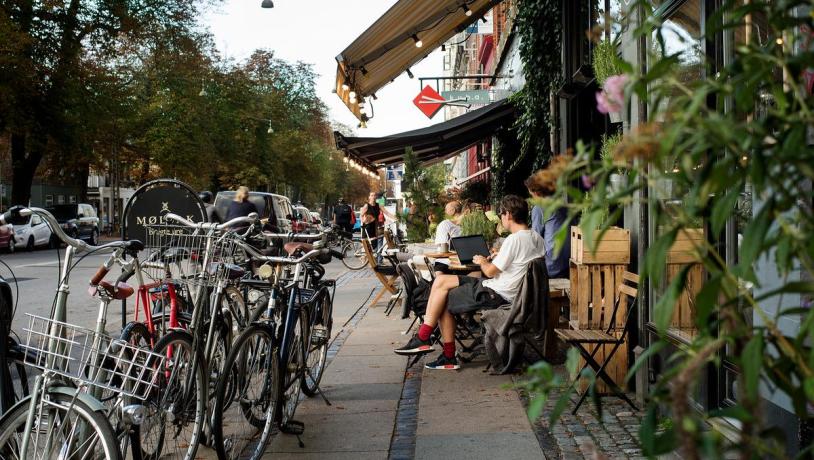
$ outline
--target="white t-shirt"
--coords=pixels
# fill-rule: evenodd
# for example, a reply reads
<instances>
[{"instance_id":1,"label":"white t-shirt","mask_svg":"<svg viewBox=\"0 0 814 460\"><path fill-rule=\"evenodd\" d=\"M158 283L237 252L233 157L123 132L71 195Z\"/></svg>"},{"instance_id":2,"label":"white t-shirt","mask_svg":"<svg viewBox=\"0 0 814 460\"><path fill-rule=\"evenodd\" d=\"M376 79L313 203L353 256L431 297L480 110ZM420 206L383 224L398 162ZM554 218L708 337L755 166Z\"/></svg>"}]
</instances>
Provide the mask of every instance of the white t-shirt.
<instances>
[{"instance_id":1,"label":"white t-shirt","mask_svg":"<svg viewBox=\"0 0 814 460\"><path fill-rule=\"evenodd\" d=\"M461 236L461 228L448 219L444 219L436 228L435 240L435 244L442 244L450 242L451 238Z\"/></svg>"},{"instance_id":2,"label":"white t-shirt","mask_svg":"<svg viewBox=\"0 0 814 460\"><path fill-rule=\"evenodd\" d=\"M490 288L502 296L505 300L510 301L517 295L527 270L528 263L534 259L545 256L545 241L537 232L527 229L511 234L503 243L497 255L492 262L500 271L494 278L483 281L483 286Z\"/></svg>"}]
</instances>

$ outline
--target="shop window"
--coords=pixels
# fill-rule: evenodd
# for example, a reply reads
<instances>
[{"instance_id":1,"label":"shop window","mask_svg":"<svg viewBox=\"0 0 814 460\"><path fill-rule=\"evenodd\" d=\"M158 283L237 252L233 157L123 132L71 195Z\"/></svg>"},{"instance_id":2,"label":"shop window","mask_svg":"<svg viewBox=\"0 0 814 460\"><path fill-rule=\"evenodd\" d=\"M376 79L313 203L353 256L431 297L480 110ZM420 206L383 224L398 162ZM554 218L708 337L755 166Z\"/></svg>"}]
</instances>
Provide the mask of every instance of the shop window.
<instances>
[{"instance_id":1,"label":"shop window","mask_svg":"<svg viewBox=\"0 0 814 460\"><path fill-rule=\"evenodd\" d=\"M705 59L701 35L702 25L702 6L700 0L688 0L675 7L677 2L656 2L662 6L657 11L665 9L669 12L664 19L662 28L652 33L649 42L649 47L655 61L661 56L681 53L678 69L678 78L683 82L689 84L703 77ZM705 276L702 264L692 264L691 252L694 245L706 238L703 222L699 221L693 224L691 229L678 235L676 241L667 256L667 267L661 284L653 287L654 300L658 298L666 289L673 277L677 276L684 267L690 266L686 288L675 305L668 333L675 338L684 341L690 341L697 334L696 321L695 295L701 290ZM685 185L670 179L669 170L667 176L658 183L652 184L651 195L658 201L652 204L663 211L659 214L662 221L656 221L656 213L651 212L649 227L651 241L655 240L670 223L670 215L676 213L683 207L684 197L688 192ZM650 303L650 317L652 318L655 301ZM675 152L676 165L682 152ZM661 103L666 105L670 103L666 97ZM664 120L656 119L658 123Z\"/></svg>"},{"instance_id":2,"label":"shop window","mask_svg":"<svg viewBox=\"0 0 814 460\"><path fill-rule=\"evenodd\" d=\"M57 204L65 204L65 196L63 195L57 195Z\"/></svg>"},{"instance_id":3,"label":"shop window","mask_svg":"<svg viewBox=\"0 0 814 460\"><path fill-rule=\"evenodd\" d=\"M75 195L71 195L67 198L69 198L69 204L76 204L77 202L77 198Z\"/></svg>"},{"instance_id":4,"label":"shop window","mask_svg":"<svg viewBox=\"0 0 814 460\"><path fill-rule=\"evenodd\" d=\"M51 206L54 204L54 199L53 195L46 195L45 198L45 205L46 207Z\"/></svg>"}]
</instances>

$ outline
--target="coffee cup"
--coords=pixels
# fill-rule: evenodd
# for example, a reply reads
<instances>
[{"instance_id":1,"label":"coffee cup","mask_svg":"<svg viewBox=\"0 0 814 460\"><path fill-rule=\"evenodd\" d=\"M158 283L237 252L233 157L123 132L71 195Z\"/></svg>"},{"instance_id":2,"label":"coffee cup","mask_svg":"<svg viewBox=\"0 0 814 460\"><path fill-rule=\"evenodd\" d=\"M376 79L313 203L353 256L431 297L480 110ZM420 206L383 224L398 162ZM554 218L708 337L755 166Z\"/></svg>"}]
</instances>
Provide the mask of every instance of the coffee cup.
<instances>
[{"instance_id":1,"label":"coffee cup","mask_svg":"<svg viewBox=\"0 0 814 460\"><path fill-rule=\"evenodd\" d=\"M440 253L444 253L448 252L449 248L449 247L448 243L443 243L438 246L438 250Z\"/></svg>"}]
</instances>

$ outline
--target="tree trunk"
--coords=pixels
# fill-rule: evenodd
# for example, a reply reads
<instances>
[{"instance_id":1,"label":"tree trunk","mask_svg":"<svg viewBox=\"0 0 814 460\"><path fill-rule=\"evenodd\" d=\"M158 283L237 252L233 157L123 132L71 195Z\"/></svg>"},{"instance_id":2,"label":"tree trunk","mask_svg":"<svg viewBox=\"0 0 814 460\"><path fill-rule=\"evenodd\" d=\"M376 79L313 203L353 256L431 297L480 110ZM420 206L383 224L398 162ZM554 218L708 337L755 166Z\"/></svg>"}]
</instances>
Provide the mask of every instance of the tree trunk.
<instances>
[{"instance_id":1,"label":"tree trunk","mask_svg":"<svg viewBox=\"0 0 814 460\"><path fill-rule=\"evenodd\" d=\"M31 197L31 188L36 170L42 157L42 153L37 149L31 149L30 144L28 147L29 152L27 152L27 142L26 135L22 133L12 133L11 138L12 174L12 184L11 205L28 205Z\"/></svg>"}]
</instances>

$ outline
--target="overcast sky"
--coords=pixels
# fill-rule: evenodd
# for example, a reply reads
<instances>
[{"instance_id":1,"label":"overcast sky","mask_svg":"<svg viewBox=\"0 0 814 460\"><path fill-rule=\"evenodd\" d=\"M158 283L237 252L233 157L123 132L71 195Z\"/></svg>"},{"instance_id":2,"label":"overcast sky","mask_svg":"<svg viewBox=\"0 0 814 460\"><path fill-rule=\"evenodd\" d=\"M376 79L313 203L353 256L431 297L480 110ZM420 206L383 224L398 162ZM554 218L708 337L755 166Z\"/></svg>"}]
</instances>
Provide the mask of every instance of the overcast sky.
<instances>
[{"instance_id":1,"label":"overcast sky","mask_svg":"<svg viewBox=\"0 0 814 460\"><path fill-rule=\"evenodd\" d=\"M360 136L380 136L415 129L443 121L443 111L430 120L413 105L412 100L420 91L418 77L442 75L442 55L437 48L429 57L411 69L417 78L411 80L404 74L377 92L378 101L374 101L374 119L368 122L368 129L356 129L358 121L332 91L335 85L336 63L335 57L394 4L396 0L274 0L274 9L261 9L261 0L225 0L217 10L207 13L204 20L214 35L216 44L223 55L240 60L249 56L257 48L272 49L277 57L291 61L300 60L314 65L319 76L317 93L329 108L331 119L354 128Z\"/></svg>"}]
</instances>

